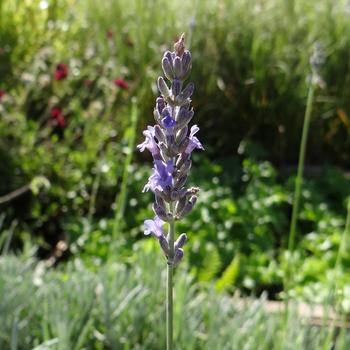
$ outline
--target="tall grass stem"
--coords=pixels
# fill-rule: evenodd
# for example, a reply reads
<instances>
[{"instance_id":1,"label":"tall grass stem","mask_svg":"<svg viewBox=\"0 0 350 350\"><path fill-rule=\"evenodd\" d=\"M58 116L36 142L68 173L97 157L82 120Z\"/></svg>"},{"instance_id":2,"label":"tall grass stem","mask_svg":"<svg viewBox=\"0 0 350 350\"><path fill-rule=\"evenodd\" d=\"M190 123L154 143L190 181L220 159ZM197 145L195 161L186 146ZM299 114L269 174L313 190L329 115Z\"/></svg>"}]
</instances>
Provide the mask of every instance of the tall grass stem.
<instances>
[{"instance_id":1,"label":"tall grass stem","mask_svg":"<svg viewBox=\"0 0 350 350\"><path fill-rule=\"evenodd\" d=\"M294 192L292 213L289 236L288 241L288 252L289 254L287 262L284 280L284 288L288 295L288 291L291 285L292 272L293 266L293 253L295 245L296 233L296 229L299 210L301 192L301 188L302 184L306 150L311 116L313 103L314 98L315 86L311 79L308 91L307 101L302 132L299 154L297 173ZM285 304L286 312L286 318L288 313L288 297L287 295Z\"/></svg>"}]
</instances>

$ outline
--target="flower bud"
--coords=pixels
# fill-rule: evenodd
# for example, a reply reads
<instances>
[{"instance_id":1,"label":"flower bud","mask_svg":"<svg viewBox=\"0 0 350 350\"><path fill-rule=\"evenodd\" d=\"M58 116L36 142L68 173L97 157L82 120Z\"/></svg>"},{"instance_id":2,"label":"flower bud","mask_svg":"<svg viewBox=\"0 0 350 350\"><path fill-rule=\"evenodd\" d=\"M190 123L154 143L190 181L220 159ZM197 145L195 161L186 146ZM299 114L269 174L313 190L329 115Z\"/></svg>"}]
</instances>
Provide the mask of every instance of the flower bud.
<instances>
[{"instance_id":1,"label":"flower bud","mask_svg":"<svg viewBox=\"0 0 350 350\"><path fill-rule=\"evenodd\" d=\"M163 98L164 97L158 97L156 100L156 107L159 113L160 114L161 114L163 110L166 106L166 104Z\"/></svg>"},{"instance_id":2,"label":"flower bud","mask_svg":"<svg viewBox=\"0 0 350 350\"><path fill-rule=\"evenodd\" d=\"M189 51L187 49L183 54L181 62L182 67L183 75L186 76L188 75L191 69L191 55Z\"/></svg>"},{"instance_id":3,"label":"flower bud","mask_svg":"<svg viewBox=\"0 0 350 350\"><path fill-rule=\"evenodd\" d=\"M159 143L160 142L164 142L165 140L165 136L160 126L158 124L154 126L154 128L155 136Z\"/></svg>"},{"instance_id":4,"label":"flower bud","mask_svg":"<svg viewBox=\"0 0 350 350\"><path fill-rule=\"evenodd\" d=\"M177 79L174 79L172 83L171 89L173 97L174 96L178 96L180 94L181 88L181 81Z\"/></svg>"},{"instance_id":5,"label":"flower bud","mask_svg":"<svg viewBox=\"0 0 350 350\"><path fill-rule=\"evenodd\" d=\"M181 214L181 213L185 206L187 202L188 201L186 196L183 197L179 200L178 201L175 206L175 209L176 217Z\"/></svg>"},{"instance_id":6,"label":"flower bud","mask_svg":"<svg viewBox=\"0 0 350 350\"><path fill-rule=\"evenodd\" d=\"M166 207L164 199L160 196L157 196L156 194L155 199L155 200L158 206L161 207L164 211L165 213L166 211Z\"/></svg>"},{"instance_id":7,"label":"flower bud","mask_svg":"<svg viewBox=\"0 0 350 350\"><path fill-rule=\"evenodd\" d=\"M176 140L175 138L176 143L180 144L186 137L188 132L188 128L187 125L185 126L176 133Z\"/></svg>"},{"instance_id":8,"label":"flower bud","mask_svg":"<svg viewBox=\"0 0 350 350\"><path fill-rule=\"evenodd\" d=\"M174 75L173 71L172 66L168 58L166 57L165 56L162 60L162 68L165 75L169 80L172 80L174 76Z\"/></svg>"},{"instance_id":9,"label":"flower bud","mask_svg":"<svg viewBox=\"0 0 350 350\"><path fill-rule=\"evenodd\" d=\"M178 190L173 190L171 193L171 199L172 201L176 201L181 199L187 194L188 190L186 188L182 188Z\"/></svg>"},{"instance_id":10,"label":"flower bud","mask_svg":"<svg viewBox=\"0 0 350 350\"><path fill-rule=\"evenodd\" d=\"M170 52L171 51L167 51L165 52L163 57L168 59L169 63L171 65L172 71L173 69L173 60L175 56L175 55Z\"/></svg>"},{"instance_id":11,"label":"flower bud","mask_svg":"<svg viewBox=\"0 0 350 350\"><path fill-rule=\"evenodd\" d=\"M178 158L176 162L176 167L179 169L190 156L186 153L182 153Z\"/></svg>"},{"instance_id":12,"label":"flower bud","mask_svg":"<svg viewBox=\"0 0 350 350\"><path fill-rule=\"evenodd\" d=\"M181 100L185 100L189 98L193 94L194 90L194 85L193 83L189 83L181 93L179 97Z\"/></svg>"},{"instance_id":13,"label":"flower bud","mask_svg":"<svg viewBox=\"0 0 350 350\"><path fill-rule=\"evenodd\" d=\"M159 238L159 242L160 246L164 253L167 258L169 254L169 245L167 239L163 236L162 236Z\"/></svg>"},{"instance_id":14,"label":"flower bud","mask_svg":"<svg viewBox=\"0 0 350 350\"><path fill-rule=\"evenodd\" d=\"M180 263L183 258L184 254L184 253L183 249L180 248L176 250L175 253L173 261L173 264L174 266Z\"/></svg>"},{"instance_id":15,"label":"flower bud","mask_svg":"<svg viewBox=\"0 0 350 350\"><path fill-rule=\"evenodd\" d=\"M169 149L166 143L164 142L160 142L158 145L163 158L167 158L171 157L171 153L170 155Z\"/></svg>"},{"instance_id":16,"label":"flower bud","mask_svg":"<svg viewBox=\"0 0 350 350\"><path fill-rule=\"evenodd\" d=\"M170 222L172 219L171 215L167 214L164 208L160 207L158 204L154 203L152 207L153 210L158 217L162 220L168 222Z\"/></svg>"},{"instance_id":17,"label":"flower bud","mask_svg":"<svg viewBox=\"0 0 350 350\"><path fill-rule=\"evenodd\" d=\"M181 59L179 57L175 57L174 62L174 69L175 77L178 79L182 79L182 70Z\"/></svg>"},{"instance_id":18,"label":"flower bud","mask_svg":"<svg viewBox=\"0 0 350 350\"><path fill-rule=\"evenodd\" d=\"M160 123L162 118L161 114L159 113L158 109L155 108L153 113L155 121L158 123Z\"/></svg>"},{"instance_id":19,"label":"flower bud","mask_svg":"<svg viewBox=\"0 0 350 350\"><path fill-rule=\"evenodd\" d=\"M160 92L165 98L169 96L170 96L170 92L168 87L166 83L165 82L163 77L159 77L157 82L158 88Z\"/></svg>"},{"instance_id":20,"label":"flower bud","mask_svg":"<svg viewBox=\"0 0 350 350\"><path fill-rule=\"evenodd\" d=\"M183 247L187 240L187 237L185 233L182 233L176 241L175 244L175 249L178 249Z\"/></svg>"},{"instance_id":21,"label":"flower bud","mask_svg":"<svg viewBox=\"0 0 350 350\"><path fill-rule=\"evenodd\" d=\"M192 196L187 202L184 206L181 212L177 213L176 212L176 217L178 220L182 218L190 212L193 208L197 200L197 198L196 196Z\"/></svg>"},{"instance_id":22,"label":"flower bud","mask_svg":"<svg viewBox=\"0 0 350 350\"><path fill-rule=\"evenodd\" d=\"M174 44L174 49L176 56L181 57L182 57L183 54L185 49L184 42L185 41L185 37L184 32L180 37L178 41Z\"/></svg>"},{"instance_id":23,"label":"flower bud","mask_svg":"<svg viewBox=\"0 0 350 350\"><path fill-rule=\"evenodd\" d=\"M190 141L188 137L185 137L182 141L178 146L178 153L180 153L184 152L187 148L188 145Z\"/></svg>"},{"instance_id":24,"label":"flower bud","mask_svg":"<svg viewBox=\"0 0 350 350\"><path fill-rule=\"evenodd\" d=\"M194 115L194 111L192 109L190 110L186 109L188 108L184 106L182 106L177 114L176 119L177 123L176 128L178 130L182 128L190 122Z\"/></svg>"},{"instance_id":25,"label":"flower bud","mask_svg":"<svg viewBox=\"0 0 350 350\"><path fill-rule=\"evenodd\" d=\"M155 195L156 195L162 198L167 202L169 203L172 199L171 198L171 192L169 191L161 191L157 189L154 190Z\"/></svg>"},{"instance_id":26,"label":"flower bud","mask_svg":"<svg viewBox=\"0 0 350 350\"><path fill-rule=\"evenodd\" d=\"M179 175L188 174L189 171L191 167L192 163L193 162L189 159L187 159L183 164L179 170L178 171Z\"/></svg>"},{"instance_id":27,"label":"flower bud","mask_svg":"<svg viewBox=\"0 0 350 350\"><path fill-rule=\"evenodd\" d=\"M174 146L175 142L175 138L174 134L166 134L166 142L168 146L169 147Z\"/></svg>"},{"instance_id":28,"label":"flower bud","mask_svg":"<svg viewBox=\"0 0 350 350\"><path fill-rule=\"evenodd\" d=\"M176 182L175 187L179 189L186 183L187 178L187 174L182 174L178 179Z\"/></svg>"},{"instance_id":29,"label":"flower bud","mask_svg":"<svg viewBox=\"0 0 350 350\"><path fill-rule=\"evenodd\" d=\"M200 191L200 188L198 187L189 187L191 188L187 189L187 194L193 194L191 195L196 194Z\"/></svg>"}]
</instances>

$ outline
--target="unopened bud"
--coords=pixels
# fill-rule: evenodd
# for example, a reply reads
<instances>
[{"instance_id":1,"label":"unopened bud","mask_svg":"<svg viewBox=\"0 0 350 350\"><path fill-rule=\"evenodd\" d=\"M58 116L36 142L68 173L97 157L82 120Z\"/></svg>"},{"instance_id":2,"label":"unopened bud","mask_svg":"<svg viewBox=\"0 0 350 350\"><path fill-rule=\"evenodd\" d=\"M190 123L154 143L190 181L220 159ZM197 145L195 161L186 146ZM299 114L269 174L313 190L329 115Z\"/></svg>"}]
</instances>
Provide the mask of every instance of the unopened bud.
<instances>
[{"instance_id":1,"label":"unopened bud","mask_svg":"<svg viewBox=\"0 0 350 350\"><path fill-rule=\"evenodd\" d=\"M190 158L189 154L185 153L182 153L178 158L176 162L176 166L178 169L183 165L186 160Z\"/></svg>"},{"instance_id":2,"label":"unopened bud","mask_svg":"<svg viewBox=\"0 0 350 350\"><path fill-rule=\"evenodd\" d=\"M188 145L190 140L189 139L187 136L186 138L184 138L182 142L178 145L178 153L181 153L185 151Z\"/></svg>"},{"instance_id":3,"label":"unopened bud","mask_svg":"<svg viewBox=\"0 0 350 350\"><path fill-rule=\"evenodd\" d=\"M166 83L165 82L163 77L159 77L157 82L158 88L160 92L165 98L169 96L170 96L170 92L168 87Z\"/></svg>"},{"instance_id":4,"label":"unopened bud","mask_svg":"<svg viewBox=\"0 0 350 350\"><path fill-rule=\"evenodd\" d=\"M183 75L186 76L188 75L191 69L191 55L189 51L187 49L182 56L182 62L181 60Z\"/></svg>"},{"instance_id":5,"label":"unopened bud","mask_svg":"<svg viewBox=\"0 0 350 350\"><path fill-rule=\"evenodd\" d=\"M158 110L155 108L153 113L155 121L158 123L160 123L162 118Z\"/></svg>"},{"instance_id":6,"label":"unopened bud","mask_svg":"<svg viewBox=\"0 0 350 350\"><path fill-rule=\"evenodd\" d=\"M164 57L162 61L162 65L163 71L166 77L170 80L172 80L174 76L174 75L171 63L170 63L168 58L166 57Z\"/></svg>"},{"instance_id":7,"label":"unopened bud","mask_svg":"<svg viewBox=\"0 0 350 350\"><path fill-rule=\"evenodd\" d=\"M185 205L183 209L180 213L177 213L177 219L181 219L182 218L186 215L191 212L197 200L197 198L196 196L192 196Z\"/></svg>"},{"instance_id":8,"label":"unopened bud","mask_svg":"<svg viewBox=\"0 0 350 350\"><path fill-rule=\"evenodd\" d=\"M187 125L185 126L176 133L176 141L178 144L182 142L185 138L186 137L188 132L188 128Z\"/></svg>"},{"instance_id":9,"label":"unopened bud","mask_svg":"<svg viewBox=\"0 0 350 350\"><path fill-rule=\"evenodd\" d=\"M164 142L165 140L165 136L160 126L158 124L154 126L155 136L157 138L158 142Z\"/></svg>"},{"instance_id":10,"label":"unopened bud","mask_svg":"<svg viewBox=\"0 0 350 350\"><path fill-rule=\"evenodd\" d=\"M167 214L165 210L161 207L155 203L154 202L153 207L152 205L153 210L158 217L164 221L168 222L172 220L171 216Z\"/></svg>"},{"instance_id":11,"label":"unopened bud","mask_svg":"<svg viewBox=\"0 0 350 350\"><path fill-rule=\"evenodd\" d=\"M187 174L183 174L183 176L182 174L176 182L175 187L179 189L186 183L187 178Z\"/></svg>"},{"instance_id":12,"label":"unopened bud","mask_svg":"<svg viewBox=\"0 0 350 350\"><path fill-rule=\"evenodd\" d=\"M175 249L178 248L182 248L186 242L187 241L187 237L185 233L182 233L176 241L175 244Z\"/></svg>"},{"instance_id":13,"label":"unopened bud","mask_svg":"<svg viewBox=\"0 0 350 350\"><path fill-rule=\"evenodd\" d=\"M171 199L172 201L176 201L181 199L187 194L188 190L186 188L182 188L178 190L173 190L171 193Z\"/></svg>"},{"instance_id":14,"label":"unopened bud","mask_svg":"<svg viewBox=\"0 0 350 350\"><path fill-rule=\"evenodd\" d=\"M192 163L193 162L189 159L187 159L183 164L179 170L179 174L188 174L189 171L191 167Z\"/></svg>"},{"instance_id":15,"label":"unopened bud","mask_svg":"<svg viewBox=\"0 0 350 350\"><path fill-rule=\"evenodd\" d=\"M180 37L178 41L174 44L174 49L176 56L182 57L183 54L185 50L184 41L185 41L185 37L184 32Z\"/></svg>"},{"instance_id":16,"label":"unopened bud","mask_svg":"<svg viewBox=\"0 0 350 350\"><path fill-rule=\"evenodd\" d=\"M162 235L159 239L159 243L166 257L170 256L169 255L169 245L167 239L163 236Z\"/></svg>"},{"instance_id":17,"label":"unopened bud","mask_svg":"<svg viewBox=\"0 0 350 350\"><path fill-rule=\"evenodd\" d=\"M174 62L174 69L175 77L178 79L182 79L182 70L181 59L179 57L175 57Z\"/></svg>"},{"instance_id":18,"label":"unopened bud","mask_svg":"<svg viewBox=\"0 0 350 350\"><path fill-rule=\"evenodd\" d=\"M163 98L164 97L158 97L156 100L156 107L159 113L160 114L161 114L163 110L166 106L166 104Z\"/></svg>"},{"instance_id":19,"label":"unopened bud","mask_svg":"<svg viewBox=\"0 0 350 350\"><path fill-rule=\"evenodd\" d=\"M178 79L174 79L172 83L171 89L172 91L172 95L174 96L178 96L180 94L181 88L181 81Z\"/></svg>"},{"instance_id":20,"label":"unopened bud","mask_svg":"<svg viewBox=\"0 0 350 350\"><path fill-rule=\"evenodd\" d=\"M183 258L184 254L184 253L183 249L180 248L176 250L175 253L173 261L173 264L174 266L180 263Z\"/></svg>"},{"instance_id":21,"label":"unopened bud","mask_svg":"<svg viewBox=\"0 0 350 350\"><path fill-rule=\"evenodd\" d=\"M181 91L180 97L184 100L188 99L193 94L194 90L194 85L193 83L189 83L182 92Z\"/></svg>"},{"instance_id":22,"label":"unopened bud","mask_svg":"<svg viewBox=\"0 0 350 350\"><path fill-rule=\"evenodd\" d=\"M176 204L175 208L176 216L180 215L185 206L187 202L187 197L185 196L179 200Z\"/></svg>"}]
</instances>

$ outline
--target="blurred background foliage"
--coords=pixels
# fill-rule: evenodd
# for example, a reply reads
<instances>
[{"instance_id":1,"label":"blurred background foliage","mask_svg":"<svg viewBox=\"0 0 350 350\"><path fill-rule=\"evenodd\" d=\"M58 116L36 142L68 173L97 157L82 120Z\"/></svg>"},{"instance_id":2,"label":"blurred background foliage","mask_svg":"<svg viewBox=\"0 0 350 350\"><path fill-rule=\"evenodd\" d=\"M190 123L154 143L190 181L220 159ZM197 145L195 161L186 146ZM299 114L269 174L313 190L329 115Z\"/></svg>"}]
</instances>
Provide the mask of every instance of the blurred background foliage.
<instances>
[{"instance_id":1,"label":"blurred background foliage","mask_svg":"<svg viewBox=\"0 0 350 350\"><path fill-rule=\"evenodd\" d=\"M197 87L192 101L196 112L195 121L201 127L200 138L207 152L195 155L191 181L202 188L197 209L178 226L179 232L187 232L190 239L186 257L190 273L198 282L214 281L217 289L232 291L238 287L244 292L260 294L264 289L272 299L281 293L296 166L310 70L308 62L314 42L322 43L327 61L321 71L325 86L317 90L307 152L306 179L303 186L295 260L297 265L295 294L304 298L323 298L325 288L331 283L346 216L346 197L350 192L348 169L350 165L350 3L346 1L253 1L249 0L195 1L186 2L157 0L80 1L74 0L5 0L0 2L0 176L1 249L20 251L29 239L38 247L36 255L54 264L78 255L90 270L98 269L117 250L120 262L129 263L138 259L133 248L142 237L142 221L151 216L151 195L140 195L150 173L150 156L135 152L135 142L141 142L141 132L152 120L152 112L157 94L155 80L161 72L160 61L163 53L181 32L185 32L194 61L191 79ZM350 281L348 272L350 257L348 253L343 256L341 285L345 288Z\"/></svg>"}]
</instances>

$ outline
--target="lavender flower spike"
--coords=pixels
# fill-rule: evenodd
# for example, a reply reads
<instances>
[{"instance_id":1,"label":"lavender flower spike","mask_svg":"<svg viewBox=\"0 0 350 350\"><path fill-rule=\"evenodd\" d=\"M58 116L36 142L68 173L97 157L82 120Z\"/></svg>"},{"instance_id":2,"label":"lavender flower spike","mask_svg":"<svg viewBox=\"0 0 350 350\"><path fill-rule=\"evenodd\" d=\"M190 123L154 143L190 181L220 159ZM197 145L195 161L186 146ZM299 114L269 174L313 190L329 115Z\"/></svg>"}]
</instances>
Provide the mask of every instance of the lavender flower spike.
<instances>
[{"instance_id":1,"label":"lavender flower spike","mask_svg":"<svg viewBox=\"0 0 350 350\"><path fill-rule=\"evenodd\" d=\"M167 262L167 350L173 350L173 281L173 269L183 258L184 254L183 247L187 239L183 232L176 240L175 233L175 221L180 220L192 210L198 198L194 195L200 190L195 187L187 188L186 183L192 163L190 158L194 149L203 149L202 145L195 135L199 130L198 126L194 125L189 129L189 123L194 116L194 112L190 105L194 87L193 83L184 84L191 70L192 62L191 54L184 46L185 37L183 33L174 46L174 51L165 52L162 59L162 67L165 77L159 77L157 81L158 89L161 95L156 100L156 105L154 111L155 126L150 126L144 131L145 141L137 146L141 152L148 149L152 155L154 163L153 171L143 191L151 190L155 196L153 207L155 214L154 220L146 220L144 224L145 228L145 235L151 234L158 239ZM163 227L168 222L169 232L165 238Z\"/></svg>"},{"instance_id":2,"label":"lavender flower spike","mask_svg":"<svg viewBox=\"0 0 350 350\"><path fill-rule=\"evenodd\" d=\"M154 160L153 172L144 188L144 192L150 190L166 201L161 210L165 212L162 218L168 218L169 223L179 219L192 210L194 201L191 197L191 191L185 188L185 184L190 168L190 156L194 149L203 149L202 145L195 135L199 130L198 125L193 125L188 134L188 124L194 113L190 105L194 87L193 83L189 83L185 86L184 82L191 69L192 61L190 52L184 47L184 34L174 46L174 52L165 52L162 61L162 66L165 78L159 76L157 83L161 96L157 98L154 112L157 123L155 126L148 126L144 133L145 141L137 146L141 152L147 149L151 152ZM156 229L159 225L159 219L156 215L157 220L145 220L145 235L151 232L158 238L161 231ZM181 260L183 253L175 251L174 244L167 237L170 253L167 257L168 263L173 264L175 260ZM179 207L184 202L186 208L180 215L174 209ZM152 206L159 212L159 204Z\"/></svg>"}]
</instances>

